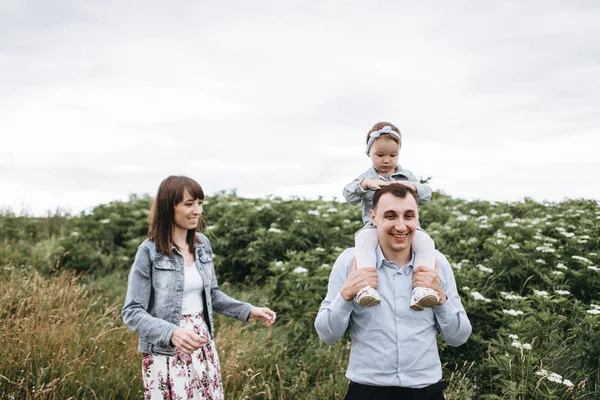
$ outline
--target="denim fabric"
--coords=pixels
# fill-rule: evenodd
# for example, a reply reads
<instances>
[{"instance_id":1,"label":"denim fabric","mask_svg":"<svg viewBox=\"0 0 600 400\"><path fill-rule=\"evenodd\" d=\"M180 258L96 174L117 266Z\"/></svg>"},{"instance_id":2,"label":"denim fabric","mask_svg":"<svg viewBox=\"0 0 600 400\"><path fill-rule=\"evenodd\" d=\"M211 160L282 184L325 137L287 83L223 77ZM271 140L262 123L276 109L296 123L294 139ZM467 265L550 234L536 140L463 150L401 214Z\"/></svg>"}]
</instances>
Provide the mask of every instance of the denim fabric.
<instances>
[{"instance_id":1,"label":"denim fabric","mask_svg":"<svg viewBox=\"0 0 600 400\"><path fill-rule=\"evenodd\" d=\"M125 301L122 311L122 318L126 325L140 335L138 350L144 353L175 355L175 348L170 342L172 334L179 325L181 314L184 285L184 258L174 246L172 255L158 253L153 242L145 240L139 247L128 277L128 287ZM231 298L219 290L213 263L213 258L210 243L207 237L199 233L198 237L201 242L195 244L196 265L202 277L204 288L203 294L204 312L209 331L214 339L213 311L247 322L252 305Z\"/></svg>"},{"instance_id":2,"label":"denim fabric","mask_svg":"<svg viewBox=\"0 0 600 400\"><path fill-rule=\"evenodd\" d=\"M372 225L370 211L373 206L373 197L376 189L363 190L359 183L366 179L380 179L388 182L407 181L415 185L420 205L426 204L431 198L432 192L428 185L421 184L411 171L403 169L398 163L396 172L390 175L380 176L373 166L359 176L350 183L345 186L343 193L344 197L349 204L356 205L362 202L363 209L362 214L363 223Z\"/></svg>"},{"instance_id":3,"label":"denim fabric","mask_svg":"<svg viewBox=\"0 0 600 400\"><path fill-rule=\"evenodd\" d=\"M445 342L451 346L458 346L466 342L472 330L471 325L460 300L451 266L442 253L436 252L441 284L448 298L444 304L421 311L415 311L409 308L413 275L414 258L403 267L385 259L378 245L376 268L378 276L378 291L381 297L381 303L372 307L361 307L353 300L348 302L341 296L340 291L351 271L354 249L347 249L338 258L331 271L327 294L318 312L315 327L320 339L329 345L340 339L348 328L350 329L351 345L349 363L346 376L350 380L361 384L377 386L399 386L419 389L442 380L442 369L436 335L439 330Z\"/></svg>"}]
</instances>

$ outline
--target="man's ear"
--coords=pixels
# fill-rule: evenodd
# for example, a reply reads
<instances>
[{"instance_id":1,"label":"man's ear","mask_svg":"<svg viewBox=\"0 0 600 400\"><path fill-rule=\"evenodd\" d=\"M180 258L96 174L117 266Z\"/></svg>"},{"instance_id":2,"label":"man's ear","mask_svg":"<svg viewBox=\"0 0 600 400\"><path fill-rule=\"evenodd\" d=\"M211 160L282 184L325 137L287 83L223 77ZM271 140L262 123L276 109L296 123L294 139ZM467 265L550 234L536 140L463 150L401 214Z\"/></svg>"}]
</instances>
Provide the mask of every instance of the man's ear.
<instances>
[{"instance_id":1,"label":"man's ear","mask_svg":"<svg viewBox=\"0 0 600 400\"><path fill-rule=\"evenodd\" d=\"M375 214L374 209L371 209L370 212L372 222L375 227L376 227L375 218Z\"/></svg>"}]
</instances>

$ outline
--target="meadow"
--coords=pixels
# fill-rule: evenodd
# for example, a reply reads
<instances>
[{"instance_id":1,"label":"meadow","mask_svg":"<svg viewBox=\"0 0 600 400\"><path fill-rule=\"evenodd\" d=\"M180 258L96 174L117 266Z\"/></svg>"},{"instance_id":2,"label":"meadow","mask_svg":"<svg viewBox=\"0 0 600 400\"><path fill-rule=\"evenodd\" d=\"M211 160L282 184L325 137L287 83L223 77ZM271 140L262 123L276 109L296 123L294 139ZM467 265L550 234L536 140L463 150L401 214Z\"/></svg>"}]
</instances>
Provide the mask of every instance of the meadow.
<instances>
[{"instance_id":1,"label":"meadow","mask_svg":"<svg viewBox=\"0 0 600 400\"><path fill-rule=\"evenodd\" d=\"M451 262L462 300L474 328L468 343L455 349L439 341L445 377L449 383L446 399L600 399L600 207L597 201L583 199L541 203L527 199L514 203L460 200L436 192L432 201L421 208L420 222ZM120 315L129 269L138 246L146 235L150 197L133 195L128 201L118 201L97 206L90 212L72 216L58 212L42 217L15 215L8 210L0 211L0 399L142 399L141 357L136 351L137 336L123 325ZM217 341L227 399L343 399L349 381L344 377L350 345L347 335L331 347L320 342L312 324L326 291L328 276L338 254L353 243L354 232L361 227L360 208L334 201L278 198L247 199L228 191L206 198L203 231L211 239L221 289L232 296L277 310L278 323L269 329L258 323L243 323L219 316L217 320Z\"/></svg>"}]
</instances>

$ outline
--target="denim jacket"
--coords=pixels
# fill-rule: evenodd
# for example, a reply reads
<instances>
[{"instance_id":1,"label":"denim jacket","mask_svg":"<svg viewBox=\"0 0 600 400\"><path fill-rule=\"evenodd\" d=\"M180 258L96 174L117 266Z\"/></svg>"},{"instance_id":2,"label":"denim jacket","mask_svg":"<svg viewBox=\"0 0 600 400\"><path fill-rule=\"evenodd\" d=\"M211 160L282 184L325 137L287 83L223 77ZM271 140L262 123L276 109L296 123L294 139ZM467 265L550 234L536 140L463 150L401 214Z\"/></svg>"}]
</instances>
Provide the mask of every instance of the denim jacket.
<instances>
[{"instance_id":1,"label":"denim jacket","mask_svg":"<svg viewBox=\"0 0 600 400\"><path fill-rule=\"evenodd\" d=\"M396 170L393 174L383 176L379 174L373 166L356 178L344 188L343 194L346 201L352 205L356 205L362 202L363 209L362 216L363 222L368 225L372 225L370 211L373 206L373 197L376 189L364 190L359 183L366 179L380 179L388 182L403 181L407 181L414 184L417 192L419 206L425 204L431 199L432 191L427 185L421 183L411 171L403 169L398 163Z\"/></svg>"},{"instance_id":2,"label":"denim jacket","mask_svg":"<svg viewBox=\"0 0 600 400\"><path fill-rule=\"evenodd\" d=\"M128 287L125 301L122 311L122 319L128 327L139 334L138 352L171 355L175 355L175 348L170 342L172 334L179 325L181 314L184 285L184 258L174 246L172 255L158 253L154 242L145 240L139 247L128 277ZM213 311L247 322L252 306L251 304L238 301L219 291L214 268L212 251L209 240L204 235L196 233L201 242L195 244L196 267L198 268L204 284L203 298L204 308L204 315L210 334L214 339Z\"/></svg>"}]
</instances>

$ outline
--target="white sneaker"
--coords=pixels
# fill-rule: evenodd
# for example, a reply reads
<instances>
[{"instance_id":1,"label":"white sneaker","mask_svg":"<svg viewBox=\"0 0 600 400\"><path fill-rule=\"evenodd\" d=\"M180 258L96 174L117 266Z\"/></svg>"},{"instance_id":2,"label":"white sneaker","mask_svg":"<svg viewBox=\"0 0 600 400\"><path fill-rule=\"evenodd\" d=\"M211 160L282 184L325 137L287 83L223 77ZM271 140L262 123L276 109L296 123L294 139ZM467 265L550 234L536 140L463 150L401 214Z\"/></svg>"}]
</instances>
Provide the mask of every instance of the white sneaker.
<instances>
[{"instance_id":1,"label":"white sneaker","mask_svg":"<svg viewBox=\"0 0 600 400\"><path fill-rule=\"evenodd\" d=\"M421 311L425 308L431 308L436 307L439 301L439 297L436 291L430 288L418 287L413 289L411 301L410 308L416 311Z\"/></svg>"},{"instance_id":2,"label":"white sneaker","mask_svg":"<svg viewBox=\"0 0 600 400\"><path fill-rule=\"evenodd\" d=\"M366 307L373 306L379 304L381 301L379 294L376 289L369 286L366 286L360 290L357 294L355 298L356 302L361 306Z\"/></svg>"}]
</instances>

